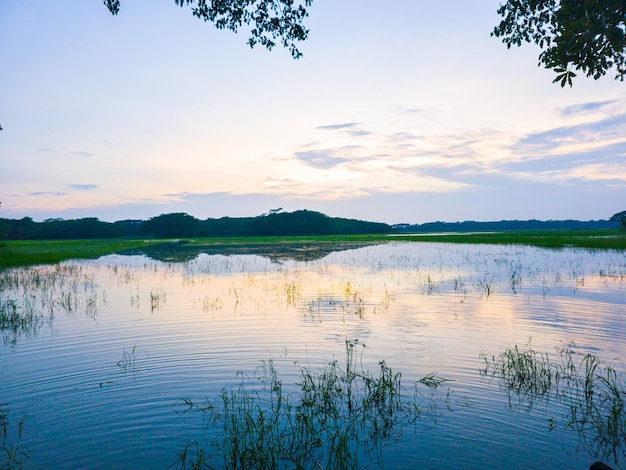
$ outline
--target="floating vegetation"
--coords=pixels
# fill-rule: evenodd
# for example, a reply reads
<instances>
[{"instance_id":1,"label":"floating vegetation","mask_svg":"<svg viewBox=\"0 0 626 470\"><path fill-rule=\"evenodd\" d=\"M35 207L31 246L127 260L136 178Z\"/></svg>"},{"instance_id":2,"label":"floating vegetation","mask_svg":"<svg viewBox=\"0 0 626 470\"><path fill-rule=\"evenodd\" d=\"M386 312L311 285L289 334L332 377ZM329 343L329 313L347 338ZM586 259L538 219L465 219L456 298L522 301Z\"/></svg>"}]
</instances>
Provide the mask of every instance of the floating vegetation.
<instances>
[{"instance_id":1,"label":"floating vegetation","mask_svg":"<svg viewBox=\"0 0 626 470\"><path fill-rule=\"evenodd\" d=\"M595 356L591 354L584 355L581 360L576 360L574 351L568 348L557 349L557 360L551 360L547 353L537 352L528 345L522 349L517 346L504 350L497 356L482 354L484 365L480 370L481 374L497 379L504 390L518 397L519 402L530 408L539 400L549 401L553 400L566 406L567 412L562 416L549 418L550 429L561 428L575 431L595 455L603 459L610 458L618 465L626 456L626 388L623 374L619 373L611 366L603 363Z\"/></svg>"},{"instance_id":2,"label":"floating vegetation","mask_svg":"<svg viewBox=\"0 0 626 470\"><path fill-rule=\"evenodd\" d=\"M191 440L182 448L174 465L178 468L222 468L245 469L307 468L346 469L359 467L359 458L366 456L374 464L383 467L383 448L387 443L400 439L406 427L415 424L424 413L433 411L432 397L426 398L418 389L419 382L435 389L446 380L432 373L417 383L410 394L401 384L401 373L395 372L381 360L377 375L365 370L357 359L356 349L363 346L357 341L346 341L346 362L342 368L335 359L318 371L302 366L297 390L290 392L284 390L273 360L264 361L252 378L240 373L241 382L237 388L224 389L218 398L198 404L189 399L181 400L182 414L192 411L201 412L206 419L206 429L219 429L218 433L211 441Z\"/></svg>"}]
</instances>

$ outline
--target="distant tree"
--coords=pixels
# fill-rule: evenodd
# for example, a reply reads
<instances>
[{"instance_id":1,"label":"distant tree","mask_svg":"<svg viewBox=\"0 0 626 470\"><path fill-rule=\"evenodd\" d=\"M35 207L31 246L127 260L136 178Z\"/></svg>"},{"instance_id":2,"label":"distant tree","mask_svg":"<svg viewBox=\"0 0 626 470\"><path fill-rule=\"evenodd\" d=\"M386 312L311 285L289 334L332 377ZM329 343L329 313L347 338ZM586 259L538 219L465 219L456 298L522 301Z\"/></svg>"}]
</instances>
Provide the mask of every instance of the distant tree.
<instances>
[{"instance_id":1,"label":"distant tree","mask_svg":"<svg viewBox=\"0 0 626 470\"><path fill-rule=\"evenodd\" d=\"M259 43L270 51L275 45L277 40L290 51L293 58L299 58L302 54L297 48L296 43L307 39L309 31L303 25L303 21L308 15L307 9L314 0L174 0L176 5L180 6L191 5L192 14L205 21L213 23L219 29L228 29L236 33L244 24L252 27L247 43L252 47ZM102 0L113 15L119 14L120 6L120 0Z\"/></svg>"},{"instance_id":2,"label":"distant tree","mask_svg":"<svg viewBox=\"0 0 626 470\"><path fill-rule=\"evenodd\" d=\"M614 222L618 222L620 223L620 227L622 230L626 230L626 211L622 211L613 215L609 220L609 221Z\"/></svg>"},{"instance_id":3,"label":"distant tree","mask_svg":"<svg viewBox=\"0 0 626 470\"><path fill-rule=\"evenodd\" d=\"M361 234L386 233L391 230L391 226L383 223L369 222L352 219L334 218L315 211L299 210L290 213L284 212L267 214L254 218L246 229L243 235L252 236L287 236L320 235Z\"/></svg>"},{"instance_id":4,"label":"distant tree","mask_svg":"<svg viewBox=\"0 0 626 470\"><path fill-rule=\"evenodd\" d=\"M201 221L190 215L185 213L171 213L154 217L143 223L141 230L144 234L162 238L169 238L176 237L178 238L203 236L206 233L202 225Z\"/></svg>"},{"instance_id":5,"label":"distant tree","mask_svg":"<svg viewBox=\"0 0 626 470\"><path fill-rule=\"evenodd\" d=\"M36 224L30 217L25 217L20 220L17 220L0 218L0 232L2 233L2 237L7 240L18 240L35 238L34 235Z\"/></svg>"},{"instance_id":6,"label":"distant tree","mask_svg":"<svg viewBox=\"0 0 626 470\"><path fill-rule=\"evenodd\" d=\"M47 219L43 222L39 224L35 224L34 230L31 230L31 234L26 238L49 239L69 239L110 238L124 235L122 228L111 223L101 221L97 218L93 217L88 218L65 220L61 218L55 218Z\"/></svg>"},{"instance_id":7,"label":"distant tree","mask_svg":"<svg viewBox=\"0 0 626 470\"><path fill-rule=\"evenodd\" d=\"M539 64L555 71L557 75L553 82L559 82L563 88L566 84L572 85L572 78L576 76L575 70L580 70L588 76L598 79L614 68L615 78L623 81L626 74L626 36L625 32L626 8L626 0L509 0L498 9L498 14L504 18L499 25L493 30L492 35L502 39L509 49L513 45L520 46L522 42L535 43L543 50L539 56Z\"/></svg>"}]
</instances>

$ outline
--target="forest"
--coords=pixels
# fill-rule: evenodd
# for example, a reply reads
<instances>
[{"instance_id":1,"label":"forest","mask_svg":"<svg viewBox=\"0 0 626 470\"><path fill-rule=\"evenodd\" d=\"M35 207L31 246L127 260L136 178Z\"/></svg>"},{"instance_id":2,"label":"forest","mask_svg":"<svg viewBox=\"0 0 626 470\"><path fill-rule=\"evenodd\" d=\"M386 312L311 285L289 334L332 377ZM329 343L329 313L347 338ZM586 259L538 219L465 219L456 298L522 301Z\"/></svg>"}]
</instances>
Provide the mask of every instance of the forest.
<instances>
[{"instance_id":1,"label":"forest","mask_svg":"<svg viewBox=\"0 0 626 470\"><path fill-rule=\"evenodd\" d=\"M113 222L106 222L94 217L69 220L57 219L48 219L42 222L35 222L29 217L18 219L10 219L0 218L0 239L11 240L48 240L122 238L132 237L143 238L191 238L265 236L340 235L363 234L381 234L393 231L389 224L351 219L330 217L317 211L301 210L290 212L273 211L259 216L238 218L229 217L201 220L185 213L176 213L164 214L145 220L124 220Z\"/></svg>"}]
</instances>

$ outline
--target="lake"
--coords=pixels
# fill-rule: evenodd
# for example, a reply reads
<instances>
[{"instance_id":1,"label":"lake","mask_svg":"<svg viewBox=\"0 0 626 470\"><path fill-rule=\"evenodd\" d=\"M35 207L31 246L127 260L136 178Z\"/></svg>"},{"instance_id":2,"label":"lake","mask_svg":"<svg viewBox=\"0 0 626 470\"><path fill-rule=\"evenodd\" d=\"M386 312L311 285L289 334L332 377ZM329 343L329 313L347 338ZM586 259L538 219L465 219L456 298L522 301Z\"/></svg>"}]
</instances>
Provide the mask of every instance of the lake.
<instances>
[{"instance_id":1,"label":"lake","mask_svg":"<svg viewBox=\"0 0 626 470\"><path fill-rule=\"evenodd\" d=\"M626 353L626 252L573 249L548 250L530 247L397 242L290 259L283 256L199 254L186 261L159 261L143 255L120 256L0 271L1 350L0 403L7 466L30 468L192 468L190 461L200 453L204 463L219 469L245 438L260 444L256 455L276 445L273 467L296 468L294 452L304 453L302 465L307 468L554 468L585 469L599 459L615 468L625 465L626 439L624 376ZM339 400L316 393L326 386Z\"/></svg>"}]
</instances>

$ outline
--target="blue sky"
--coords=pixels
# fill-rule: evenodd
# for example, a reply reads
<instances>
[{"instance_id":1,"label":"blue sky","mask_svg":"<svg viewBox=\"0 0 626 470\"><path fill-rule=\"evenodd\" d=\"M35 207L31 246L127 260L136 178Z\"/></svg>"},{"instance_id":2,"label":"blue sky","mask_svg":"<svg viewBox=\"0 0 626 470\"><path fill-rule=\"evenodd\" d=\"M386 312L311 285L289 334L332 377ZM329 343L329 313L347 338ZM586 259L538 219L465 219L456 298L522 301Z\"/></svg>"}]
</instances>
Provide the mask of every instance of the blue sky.
<instances>
[{"instance_id":1,"label":"blue sky","mask_svg":"<svg viewBox=\"0 0 626 470\"><path fill-rule=\"evenodd\" d=\"M286 49L249 49L245 30L236 35L200 21L170 0L123 0L120 14L114 18L99 0L4 0L0 5L0 124L0 217L71 218L94 216L103 220L142 219L169 212L186 212L199 218L258 215L275 208L319 210L329 215L395 223L408 222L520 219L604 219L626 208L626 85L607 77L597 81L580 76L569 89L551 83L555 74L537 66L538 49L531 45L509 50L489 34L498 21L498 0L428 2L417 0L314 0L308 21L310 37L301 47L304 57L294 62Z\"/></svg>"}]
</instances>

